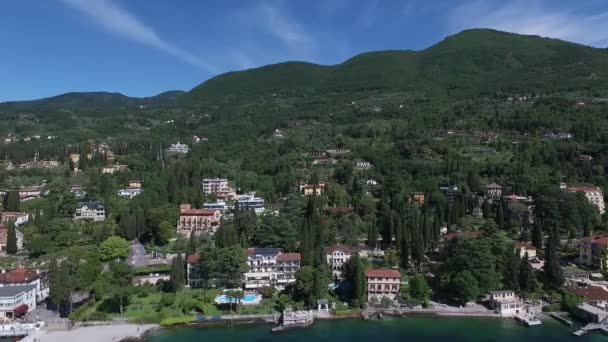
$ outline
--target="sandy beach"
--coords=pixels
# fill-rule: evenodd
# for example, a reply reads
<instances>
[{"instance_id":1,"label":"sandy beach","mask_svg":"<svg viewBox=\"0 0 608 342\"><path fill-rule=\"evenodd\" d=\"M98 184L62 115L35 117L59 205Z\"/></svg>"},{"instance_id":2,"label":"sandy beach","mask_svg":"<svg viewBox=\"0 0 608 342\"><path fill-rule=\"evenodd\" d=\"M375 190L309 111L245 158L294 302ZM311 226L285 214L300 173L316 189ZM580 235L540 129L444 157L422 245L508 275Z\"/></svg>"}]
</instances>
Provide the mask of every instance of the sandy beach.
<instances>
[{"instance_id":1,"label":"sandy beach","mask_svg":"<svg viewBox=\"0 0 608 342\"><path fill-rule=\"evenodd\" d=\"M53 342L76 341L99 342L106 342L119 341L128 337L139 337L148 330L158 327L158 325L150 324L121 324L117 325L105 325L76 328L68 331L38 331L30 335L21 341L28 342Z\"/></svg>"}]
</instances>

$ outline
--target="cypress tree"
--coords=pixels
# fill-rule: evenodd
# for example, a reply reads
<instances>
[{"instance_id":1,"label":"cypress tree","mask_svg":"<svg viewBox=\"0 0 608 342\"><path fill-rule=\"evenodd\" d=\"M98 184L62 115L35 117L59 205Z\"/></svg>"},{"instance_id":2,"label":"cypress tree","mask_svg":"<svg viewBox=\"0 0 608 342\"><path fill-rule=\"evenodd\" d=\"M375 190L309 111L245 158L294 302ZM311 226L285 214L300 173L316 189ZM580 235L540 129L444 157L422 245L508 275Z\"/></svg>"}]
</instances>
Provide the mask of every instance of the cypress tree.
<instances>
[{"instance_id":1,"label":"cypress tree","mask_svg":"<svg viewBox=\"0 0 608 342\"><path fill-rule=\"evenodd\" d=\"M184 284L185 280L185 264L180 252L172 261L170 272L170 281L174 284L176 289L178 289Z\"/></svg>"},{"instance_id":2,"label":"cypress tree","mask_svg":"<svg viewBox=\"0 0 608 342\"><path fill-rule=\"evenodd\" d=\"M363 265L359 256L357 252L352 256L353 260L352 263L354 264L353 279L351 279L352 284L353 288L353 300L355 300L359 303L366 303L366 288L367 288Z\"/></svg>"},{"instance_id":3,"label":"cypress tree","mask_svg":"<svg viewBox=\"0 0 608 342\"><path fill-rule=\"evenodd\" d=\"M189 239L186 254L187 256L196 254L196 250L197 244L196 236L194 230L190 233Z\"/></svg>"},{"instance_id":4,"label":"cypress tree","mask_svg":"<svg viewBox=\"0 0 608 342\"><path fill-rule=\"evenodd\" d=\"M538 249L542 249L542 231L540 222L537 219L533 226L532 231L532 237L531 241L532 245Z\"/></svg>"},{"instance_id":5,"label":"cypress tree","mask_svg":"<svg viewBox=\"0 0 608 342\"><path fill-rule=\"evenodd\" d=\"M18 250L16 234L16 229L13 220L8 220L8 225L7 230L8 228L7 237L7 245L6 250L7 254L12 255L16 254Z\"/></svg>"},{"instance_id":6,"label":"cypress tree","mask_svg":"<svg viewBox=\"0 0 608 342\"><path fill-rule=\"evenodd\" d=\"M368 238L367 236L368 247L374 249L377 247L378 233L378 231L375 218L374 218L368 227Z\"/></svg>"},{"instance_id":7,"label":"cypress tree","mask_svg":"<svg viewBox=\"0 0 608 342\"><path fill-rule=\"evenodd\" d=\"M545 274L545 284L552 287L557 288L561 287L565 280L561 266L559 261L560 255L554 236L555 232L551 232L547 241L547 245L545 249L545 263L543 267L543 270Z\"/></svg>"},{"instance_id":8,"label":"cypress tree","mask_svg":"<svg viewBox=\"0 0 608 342\"><path fill-rule=\"evenodd\" d=\"M506 252L504 258L506 259L504 263L505 266L503 272L503 284L505 288L515 291L519 291L519 279L520 261L519 250L514 252L509 248Z\"/></svg>"},{"instance_id":9,"label":"cypress tree","mask_svg":"<svg viewBox=\"0 0 608 342\"><path fill-rule=\"evenodd\" d=\"M501 200L499 203L499 206L497 210L496 221L496 223L499 229L503 229L505 228L504 215L503 203Z\"/></svg>"},{"instance_id":10,"label":"cypress tree","mask_svg":"<svg viewBox=\"0 0 608 342\"><path fill-rule=\"evenodd\" d=\"M528 259L528 254L526 253L520 264L519 275L518 280L521 291L528 293L534 291L537 285L537 281L534 272L534 270Z\"/></svg>"},{"instance_id":11,"label":"cypress tree","mask_svg":"<svg viewBox=\"0 0 608 342\"><path fill-rule=\"evenodd\" d=\"M9 191L7 195L6 194L5 208L7 211L11 211L18 212L20 207L20 203L19 192L17 191Z\"/></svg>"}]
</instances>

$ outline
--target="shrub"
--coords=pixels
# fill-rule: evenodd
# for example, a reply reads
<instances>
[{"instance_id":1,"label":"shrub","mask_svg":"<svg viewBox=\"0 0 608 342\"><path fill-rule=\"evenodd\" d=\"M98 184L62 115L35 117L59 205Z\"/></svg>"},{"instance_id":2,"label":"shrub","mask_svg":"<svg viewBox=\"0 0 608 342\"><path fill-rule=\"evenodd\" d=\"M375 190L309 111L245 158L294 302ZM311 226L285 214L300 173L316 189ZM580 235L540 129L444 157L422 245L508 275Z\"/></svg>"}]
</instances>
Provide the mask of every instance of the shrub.
<instances>
[{"instance_id":1,"label":"shrub","mask_svg":"<svg viewBox=\"0 0 608 342\"><path fill-rule=\"evenodd\" d=\"M164 293L161 297L160 303L164 306L166 307L170 306L174 303L175 299L175 294L171 293Z\"/></svg>"},{"instance_id":2,"label":"shrub","mask_svg":"<svg viewBox=\"0 0 608 342\"><path fill-rule=\"evenodd\" d=\"M160 325L165 326L170 326L184 324L192 323L196 321L196 318L191 316L185 316L181 317L169 317L165 318L160 321Z\"/></svg>"}]
</instances>

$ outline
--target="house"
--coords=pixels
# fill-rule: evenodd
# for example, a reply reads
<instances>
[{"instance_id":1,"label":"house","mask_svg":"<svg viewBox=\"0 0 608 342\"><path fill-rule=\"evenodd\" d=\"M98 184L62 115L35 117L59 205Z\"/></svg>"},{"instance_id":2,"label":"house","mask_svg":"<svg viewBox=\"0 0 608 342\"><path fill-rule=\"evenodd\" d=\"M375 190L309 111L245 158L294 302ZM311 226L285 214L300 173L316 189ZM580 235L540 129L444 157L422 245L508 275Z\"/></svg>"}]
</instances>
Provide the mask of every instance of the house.
<instances>
[{"instance_id":1,"label":"house","mask_svg":"<svg viewBox=\"0 0 608 342\"><path fill-rule=\"evenodd\" d=\"M593 157L589 155L581 154L582 155L578 155L576 159L578 161L584 161L582 162L592 161L593 159Z\"/></svg>"},{"instance_id":2,"label":"house","mask_svg":"<svg viewBox=\"0 0 608 342\"><path fill-rule=\"evenodd\" d=\"M318 159L315 159L312 164L314 165L325 166L332 166L336 164L337 162L338 161L334 158L322 158Z\"/></svg>"},{"instance_id":3,"label":"house","mask_svg":"<svg viewBox=\"0 0 608 342\"><path fill-rule=\"evenodd\" d=\"M598 286L572 286L567 288L583 300L583 302L587 303L605 310L608 310L608 290L602 287Z\"/></svg>"},{"instance_id":4,"label":"house","mask_svg":"<svg viewBox=\"0 0 608 342\"><path fill-rule=\"evenodd\" d=\"M110 165L102 167L102 171L101 169L102 174L114 174L119 172L123 172L128 170L128 168L126 165L120 164L112 164L114 165Z\"/></svg>"},{"instance_id":5,"label":"house","mask_svg":"<svg viewBox=\"0 0 608 342\"><path fill-rule=\"evenodd\" d=\"M537 258L537 248L532 245L528 243L519 243L519 242L514 244L515 253L516 252L520 253L519 254L520 258L524 258L527 253L528 260L532 260Z\"/></svg>"},{"instance_id":6,"label":"house","mask_svg":"<svg viewBox=\"0 0 608 342\"><path fill-rule=\"evenodd\" d=\"M547 140L566 140L571 139L575 136L571 133L563 132L560 132L556 133L548 133L544 135L544 139Z\"/></svg>"},{"instance_id":7,"label":"house","mask_svg":"<svg viewBox=\"0 0 608 342\"><path fill-rule=\"evenodd\" d=\"M189 255L186 260L186 287L197 288L203 287L203 281L201 271L200 261L201 259L200 255Z\"/></svg>"},{"instance_id":8,"label":"house","mask_svg":"<svg viewBox=\"0 0 608 342\"><path fill-rule=\"evenodd\" d=\"M454 185L447 185L449 186L444 186L440 187L440 190L445 194L448 201L448 204L453 205L456 197L459 192L458 186Z\"/></svg>"},{"instance_id":9,"label":"house","mask_svg":"<svg viewBox=\"0 0 608 342\"><path fill-rule=\"evenodd\" d=\"M10 286L0 287L0 319L4 319L11 320L22 317L32 311L36 308L36 285L18 285L14 286Z\"/></svg>"},{"instance_id":10,"label":"house","mask_svg":"<svg viewBox=\"0 0 608 342\"><path fill-rule=\"evenodd\" d=\"M219 229L219 225L221 214L219 210L196 209L192 209L190 204L182 204L180 207L179 217L177 225L177 234L184 236L188 236L193 230L196 236L202 233L213 234Z\"/></svg>"},{"instance_id":11,"label":"house","mask_svg":"<svg viewBox=\"0 0 608 342\"><path fill-rule=\"evenodd\" d=\"M0 224L0 251L6 251L7 246L8 232L8 228L1 223ZM22 232L16 228L15 233L16 231L17 249L20 250L23 248L24 236Z\"/></svg>"},{"instance_id":12,"label":"house","mask_svg":"<svg viewBox=\"0 0 608 342\"><path fill-rule=\"evenodd\" d=\"M424 205L425 201L425 193L423 192L413 192L410 197L410 201L416 204L420 205Z\"/></svg>"},{"instance_id":13,"label":"house","mask_svg":"<svg viewBox=\"0 0 608 342\"><path fill-rule=\"evenodd\" d=\"M206 178L202 180L202 190L205 195L210 195L214 194L217 195L218 193L232 191L232 189L229 185L227 179L223 178Z\"/></svg>"},{"instance_id":14,"label":"house","mask_svg":"<svg viewBox=\"0 0 608 342\"><path fill-rule=\"evenodd\" d=\"M169 148L166 149L166 153L169 154L187 154L189 151L189 146L186 144L181 144L179 141L175 144L171 144Z\"/></svg>"},{"instance_id":15,"label":"house","mask_svg":"<svg viewBox=\"0 0 608 342\"><path fill-rule=\"evenodd\" d=\"M375 270L367 270L366 276L368 287L367 286L368 296L368 301L376 300L379 301L383 298L388 298L394 300L400 296L401 273L397 270L387 269L379 269Z\"/></svg>"},{"instance_id":16,"label":"house","mask_svg":"<svg viewBox=\"0 0 608 342\"><path fill-rule=\"evenodd\" d=\"M283 135L283 131L280 129L276 128L273 133L273 137L276 138L281 138L285 137Z\"/></svg>"},{"instance_id":17,"label":"house","mask_svg":"<svg viewBox=\"0 0 608 342\"><path fill-rule=\"evenodd\" d=\"M372 166L370 162L364 161L357 161L355 165L355 169L362 170L366 170L371 169Z\"/></svg>"},{"instance_id":18,"label":"house","mask_svg":"<svg viewBox=\"0 0 608 342\"><path fill-rule=\"evenodd\" d=\"M524 302L517 296L514 291L510 290L506 290L502 291L494 291L490 293L490 307L500 313L502 317L513 317L522 314L524 314L525 310Z\"/></svg>"},{"instance_id":19,"label":"house","mask_svg":"<svg viewBox=\"0 0 608 342\"><path fill-rule=\"evenodd\" d=\"M192 138L192 144L198 144L198 143L207 141L209 139L206 137L200 137L196 135L195 134Z\"/></svg>"},{"instance_id":20,"label":"house","mask_svg":"<svg viewBox=\"0 0 608 342\"><path fill-rule=\"evenodd\" d=\"M316 151L312 150L314 151L308 151L306 154L307 157L314 158L322 158L327 157L328 153L324 151Z\"/></svg>"},{"instance_id":21,"label":"house","mask_svg":"<svg viewBox=\"0 0 608 342\"><path fill-rule=\"evenodd\" d=\"M366 182L367 185L370 186L376 186L378 183L375 179L371 178L369 178Z\"/></svg>"},{"instance_id":22,"label":"house","mask_svg":"<svg viewBox=\"0 0 608 342\"><path fill-rule=\"evenodd\" d=\"M322 195L323 192L325 188L325 182L320 182L317 184L300 184L299 187L300 193L306 196L316 195L318 196Z\"/></svg>"},{"instance_id":23,"label":"house","mask_svg":"<svg viewBox=\"0 0 608 342\"><path fill-rule=\"evenodd\" d=\"M534 202L532 198L523 196L515 195L510 195L508 196L502 196L506 203L506 216L511 220L519 223L523 227L528 227L534 224L535 215L534 214Z\"/></svg>"},{"instance_id":24,"label":"house","mask_svg":"<svg viewBox=\"0 0 608 342\"><path fill-rule=\"evenodd\" d=\"M75 195L73 196L78 200L83 200L86 195L87 194L84 188L84 186L80 185L72 185L70 189L70 192Z\"/></svg>"},{"instance_id":25,"label":"house","mask_svg":"<svg viewBox=\"0 0 608 342\"><path fill-rule=\"evenodd\" d=\"M352 250L348 247L340 244L336 244L326 248L325 250L327 262L329 266L332 271L332 274L335 279L343 279L345 266L352 254Z\"/></svg>"},{"instance_id":26,"label":"house","mask_svg":"<svg viewBox=\"0 0 608 342\"><path fill-rule=\"evenodd\" d=\"M105 220L105 209L104 205L99 202L90 201L92 202L88 202L82 203L76 209L73 218L74 221L83 220L91 220L97 222Z\"/></svg>"},{"instance_id":27,"label":"house","mask_svg":"<svg viewBox=\"0 0 608 342\"><path fill-rule=\"evenodd\" d=\"M602 269L608 263L608 253L605 252L608 250L608 234L588 237L584 237L579 240L579 263L588 266L598 269Z\"/></svg>"},{"instance_id":28,"label":"house","mask_svg":"<svg viewBox=\"0 0 608 342\"><path fill-rule=\"evenodd\" d=\"M35 285L36 295L36 301L39 302L44 301L49 295L49 287L46 281L43 281L42 276L39 271L30 270L23 268L18 268L9 272L3 272L0 276L0 287L31 285Z\"/></svg>"},{"instance_id":29,"label":"house","mask_svg":"<svg viewBox=\"0 0 608 342\"><path fill-rule=\"evenodd\" d=\"M337 148L333 149L330 149L326 151L329 155L336 156L343 155L347 154L351 152L351 150L343 148Z\"/></svg>"},{"instance_id":30,"label":"house","mask_svg":"<svg viewBox=\"0 0 608 342\"><path fill-rule=\"evenodd\" d=\"M574 265L566 266L562 267L563 273L566 280L573 283L584 282L588 281L591 277L592 271L586 270L581 268Z\"/></svg>"},{"instance_id":31,"label":"house","mask_svg":"<svg viewBox=\"0 0 608 342\"><path fill-rule=\"evenodd\" d=\"M118 191L118 196L125 199L131 199L139 195L143 192L143 189L139 187L128 187Z\"/></svg>"},{"instance_id":32,"label":"house","mask_svg":"<svg viewBox=\"0 0 608 342\"><path fill-rule=\"evenodd\" d=\"M259 197L255 197L255 193L251 193L240 196L235 203L235 209L240 210L254 210L256 214L260 214L264 212L265 208L265 200Z\"/></svg>"},{"instance_id":33,"label":"house","mask_svg":"<svg viewBox=\"0 0 608 342\"><path fill-rule=\"evenodd\" d=\"M575 315L584 321L591 323L606 323L608 320L608 311L602 309L596 306L586 303L582 303L577 306L575 311Z\"/></svg>"},{"instance_id":34,"label":"house","mask_svg":"<svg viewBox=\"0 0 608 342\"><path fill-rule=\"evenodd\" d=\"M0 212L1 222L6 224L8 221L12 221L16 227L22 226L23 225L29 221L29 219L30 215L28 213L18 212L10 212L4 211L6 212Z\"/></svg>"},{"instance_id":35,"label":"house","mask_svg":"<svg viewBox=\"0 0 608 342\"><path fill-rule=\"evenodd\" d=\"M43 196L45 196L48 194L48 190L44 190L42 185L31 185L33 186L22 187L18 189L10 190L8 189L0 191L0 196L5 196L11 191L18 191L19 195L20 201L23 202Z\"/></svg>"},{"instance_id":36,"label":"house","mask_svg":"<svg viewBox=\"0 0 608 342\"><path fill-rule=\"evenodd\" d=\"M288 285L295 282L295 274L301 265L301 257L299 253L283 253L282 248L250 248L246 250L248 270L245 274L245 290L258 289L273 286L281 291Z\"/></svg>"},{"instance_id":37,"label":"house","mask_svg":"<svg viewBox=\"0 0 608 342\"><path fill-rule=\"evenodd\" d=\"M570 192L583 193L587 199L589 203L595 206L599 210L600 215L604 214L605 210L605 205L603 195L603 191L598 187L588 187L584 186L578 187L574 187L568 186L566 191Z\"/></svg>"},{"instance_id":38,"label":"house","mask_svg":"<svg viewBox=\"0 0 608 342\"><path fill-rule=\"evenodd\" d=\"M492 199L500 199L502 195L502 186L498 184L494 183L490 183L492 184L489 184L484 187L484 191L487 198Z\"/></svg>"},{"instance_id":39,"label":"house","mask_svg":"<svg viewBox=\"0 0 608 342\"><path fill-rule=\"evenodd\" d=\"M130 188L142 188L143 184L144 183L140 180L130 180L128 186Z\"/></svg>"},{"instance_id":40,"label":"house","mask_svg":"<svg viewBox=\"0 0 608 342\"><path fill-rule=\"evenodd\" d=\"M226 211L230 208L226 202L218 200L214 203L207 203L203 204L203 209L210 210L218 210L222 213Z\"/></svg>"}]
</instances>

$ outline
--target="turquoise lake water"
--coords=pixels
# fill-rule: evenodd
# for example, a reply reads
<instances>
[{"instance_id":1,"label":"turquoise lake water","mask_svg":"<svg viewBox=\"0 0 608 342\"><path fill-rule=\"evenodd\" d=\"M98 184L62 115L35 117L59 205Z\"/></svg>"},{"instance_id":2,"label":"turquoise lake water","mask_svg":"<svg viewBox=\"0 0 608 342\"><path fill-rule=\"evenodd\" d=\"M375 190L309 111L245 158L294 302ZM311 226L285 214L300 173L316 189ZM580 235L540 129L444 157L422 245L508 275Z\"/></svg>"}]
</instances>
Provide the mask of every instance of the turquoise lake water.
<instances>
[{"instance_id":1,"label":"turquoise lake water","mask_svg":"<svg viewBox=\"0 0 608 342\"><path fill-rule=\"evenodd\" d=\"M235 341L259 342L274 341L326 341L330 342L349 341L357 342L412 341L442 341L446 342L475 341L548 341L552 342L573 341L585 342L594 341L608 341L608 337L598 332L579 337L572 335L576 328L566 326L549 318L543 321L543 326L525 327L510 319L443 318L386 318L382 320L368 321L357 320L323 321L315 322L313 326L306 329L293 330L278 334L271 334L271 325L241 326L233 328L221 327L210 327L198 328L184 327L159 331L148 338L146 342Z\"/></svg>"}]
</instances>

